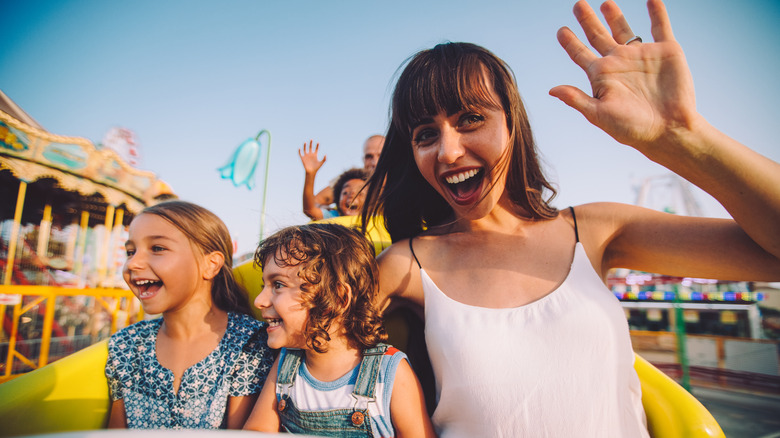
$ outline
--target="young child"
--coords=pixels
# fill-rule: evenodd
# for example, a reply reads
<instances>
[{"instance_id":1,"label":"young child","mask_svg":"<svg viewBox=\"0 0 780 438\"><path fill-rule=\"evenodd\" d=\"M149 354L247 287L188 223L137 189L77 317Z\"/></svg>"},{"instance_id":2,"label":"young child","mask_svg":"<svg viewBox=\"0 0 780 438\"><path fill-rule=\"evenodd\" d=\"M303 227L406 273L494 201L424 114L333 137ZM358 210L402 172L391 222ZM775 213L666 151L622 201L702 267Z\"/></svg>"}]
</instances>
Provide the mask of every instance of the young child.
<instances>
[{"instance_id":1,"label":"young child","mask_svg":"<svg viewBox=\"0 0 780 438\"><path fill-rule=\"evenodd\" d=\"M434 436L419 383L403 353L381 341L387 339L374 303L378 288L377 267L372 246L358 231L335 224L316 223L283 229L261 243L255 254L255 262L263 267L264 288L254 302L268 322L268 345L281 350L255 407L244 428L268 432L282 431L330 436L419 437Z\"/></svg>"},{"instance_id":2,"label":"young child","mask_svg":"<svg viewBox=\"0 0 780 438\"><path fill-rule=\"evenodd\" d=\"M325 156L321 161L318 157L319 144L313 145L313 141L310 141L308 147L305 142L303 148L298 150L306 175L304 184L303 197L303 211L311 220L319 220L342 216L355 216L360 213L365 195L362 189L368 178L378 156L382 143L377 147L377 137L383 142L382 136L374 136L367 141L365 149L365 169L351 168L339 175L328 192L330 196L323 194L326 190L314 195L314 181L317 173L325 161ZM321 202L324 199L335 204L335 208Z\"/></svg>"},{"instance_id":3,"label":"young child","mask_svg":"<svg viewBox=\"0 0 780 438\"><path fill-rule=\"evenodd\" d=\"M353 168L344 172L339 176L334 185L335 201L338 216L356 216L360 214L365 198L365 190L362 190L369 177L368 172L363 169L357 168Z\"/></svg>"},{"instance_id":4,"label":"young child","mask_svg":"<svg viewBox=\"0 0 780 438\"><path fill-rule=\"evenodd\" d=\"M227 228L217 216L202 207L184 201L168 201L146 208L131 222L126 246L127 256L123 272L125 281L141 302L146 314L162 314L162 318L139 322L120 331L110 338L106 373L109 383L112 402L109 419L109 428L158 428L162 429L225 428L241 428L249 414L273 362L272 352L267 346L267 324L259 322L249 315L250 308L245 296L235 281L232 272L232 243Z\"/></svg>"}]
</instances>

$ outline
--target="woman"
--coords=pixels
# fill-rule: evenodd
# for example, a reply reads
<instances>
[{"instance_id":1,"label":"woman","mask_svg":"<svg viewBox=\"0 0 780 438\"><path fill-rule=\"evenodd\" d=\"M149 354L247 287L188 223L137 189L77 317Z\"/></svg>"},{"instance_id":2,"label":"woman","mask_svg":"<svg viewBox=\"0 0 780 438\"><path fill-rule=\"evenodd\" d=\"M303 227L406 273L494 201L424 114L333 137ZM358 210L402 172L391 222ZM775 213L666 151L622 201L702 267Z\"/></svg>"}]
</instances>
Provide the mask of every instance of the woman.
<instances>
[{"instance_id":1,"label":"woman","mask_svg":"<svg viewBox=\"0 0 780 438\"><path fill-rule=\"evenodd\" d=\"M530 127L511 71L499 58L481 47L462 43L443 44L413 56L398 79L392 102L392 118L383 152L369 186L363 218L382 213L394 244L379 257L381 307L403 300L424 311L426 340L436 380L437 407L432 418L440 436L647 436L627 324L619 303L604 285L608 270L619 267L673 275L740 280L778 280L780 271L780 166L720 133L696 112L692 81L682 51L674 39L663 2L650 0L648 4L655 43L643 43L634 35L618 7L611 0L601 5L610 32L583 0L573 10L596 54L589 50L566 27L558 31L558 39L573 61L586 71L593 88L593 98L571 86L556 86L549 93L583 114L592 124L707 191L722 203L735 220L681 217L627 205L600 202L558 211L548 203L554 192L540 169Z\"/></svg>"}]
</instances>

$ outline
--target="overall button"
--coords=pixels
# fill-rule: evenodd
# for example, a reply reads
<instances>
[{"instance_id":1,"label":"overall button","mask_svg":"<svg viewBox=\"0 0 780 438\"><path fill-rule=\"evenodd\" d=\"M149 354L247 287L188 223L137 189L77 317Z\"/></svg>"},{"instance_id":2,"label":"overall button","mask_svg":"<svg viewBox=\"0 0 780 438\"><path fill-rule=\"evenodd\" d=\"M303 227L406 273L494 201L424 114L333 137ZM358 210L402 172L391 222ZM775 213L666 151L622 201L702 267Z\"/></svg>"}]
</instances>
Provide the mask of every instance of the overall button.
<instances>
[{"instance_id":1,"label":"overall button","mask_svg":"<svg viewBox=\"0 0 780 438\"><path fill-rule=\"evenodd\" d=\"M278 408L277 408L279 412L283 412L285 410L286 406L286 401L287 400L283 399L278 402Z\"/></svg>"},{"instance_id":2,"label":"overall button","mask_svg":"<svg viewBox=\"0 0 780 438\"><path fill-rule=\"evenodd\" d=\"M361 412L357 412L357 411L352 414L351 419L353 425L358 426L362 425L364 421L364 414Z\"/></svg>"}]
</instances>

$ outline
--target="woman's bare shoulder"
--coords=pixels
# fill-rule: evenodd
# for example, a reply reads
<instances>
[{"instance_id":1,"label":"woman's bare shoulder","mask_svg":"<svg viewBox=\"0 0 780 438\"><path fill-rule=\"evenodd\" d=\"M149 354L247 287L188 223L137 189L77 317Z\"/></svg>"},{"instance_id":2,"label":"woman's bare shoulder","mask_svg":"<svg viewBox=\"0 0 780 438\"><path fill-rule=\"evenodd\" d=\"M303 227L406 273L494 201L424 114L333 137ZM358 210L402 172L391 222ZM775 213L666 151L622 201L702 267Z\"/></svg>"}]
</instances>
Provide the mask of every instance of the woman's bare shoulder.
<instances>
[{"instance_id":1,"label":"woman's bare shoulder","mask_svg":"<svg viewBox=\"0 0 780 438\"><path fill-rule=\"evenodd\" d=\"M390 247L384 250L377 258L380 274L379 278L380 286L380 295L382 299L401 298L409 299L416 302L417 292L420 288L419 268L414 259L409 243L409 239L404 239L394 243Z\"/></svg>"},{"instance_id":2,"label":"woman's bare shoulder","mask_svg":"<svg viewBox=\"0 0 780 438\"><path fill-rule=\"evenodd\" d=\"M645 208L627 204L612 202L595 202L593 203L582 204L573 207L574 213L573 217L569 207L561 211L563 217L573 225L576 216L576 221L580 232L595 236L600 235L611 235L614 231L649 211Z\"/></svg>"}]
</instances>

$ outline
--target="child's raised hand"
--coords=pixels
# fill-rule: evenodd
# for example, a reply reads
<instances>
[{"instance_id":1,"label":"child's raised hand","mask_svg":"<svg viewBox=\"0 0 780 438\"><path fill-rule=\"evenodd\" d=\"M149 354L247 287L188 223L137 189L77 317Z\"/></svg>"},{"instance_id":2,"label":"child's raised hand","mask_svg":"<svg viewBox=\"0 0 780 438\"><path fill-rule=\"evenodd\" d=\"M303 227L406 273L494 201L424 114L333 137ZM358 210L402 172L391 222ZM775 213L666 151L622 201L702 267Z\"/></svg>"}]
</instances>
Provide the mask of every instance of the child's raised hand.
<instances>
[{"instance_id":1,"label":"child's raised hand","mask_svg":"<svg viewBox=\"0 0 780 438\"><path fill-rule=\"evenodd\" d=\"M585 46L570 29L563 27L558 32L558 40L573 61L585 71L592 86L592 97L575 87L564 85L553 88L550 94L582 113L589 121L606 132L621 143L631 145L650 157L662 151L653 149L665 143L663 138L681 130L691 129L700 118L696 112L693 82L682 49L674 38L667 12L661 0L649 0L648 6L654 43L632 40L634 34L618 6L611 0L607 1L600 7L612 33L602 25L596 14L584 0L580 0L574 7L574 13L595 53Z\"/></svg>"},{"instance_id":2,"label":"child's raised hand","mask_svg":"<svg viewBox=\"0 0 780 438\"><path fill-rule=\"evenodd\" d=\"M298 151L306 173L309 174L316 174L326 160L326 155L323 156L322 160L318 159L319 142L313 147L313 140L310 140L307 151L307 144L304 142L303 149Z\"/></svg>"}]
</instances>

